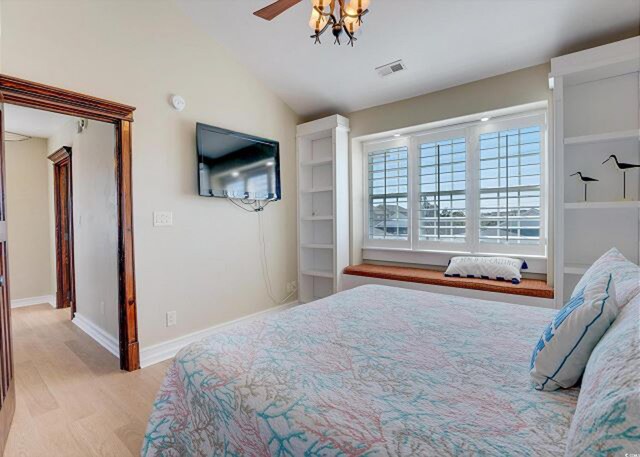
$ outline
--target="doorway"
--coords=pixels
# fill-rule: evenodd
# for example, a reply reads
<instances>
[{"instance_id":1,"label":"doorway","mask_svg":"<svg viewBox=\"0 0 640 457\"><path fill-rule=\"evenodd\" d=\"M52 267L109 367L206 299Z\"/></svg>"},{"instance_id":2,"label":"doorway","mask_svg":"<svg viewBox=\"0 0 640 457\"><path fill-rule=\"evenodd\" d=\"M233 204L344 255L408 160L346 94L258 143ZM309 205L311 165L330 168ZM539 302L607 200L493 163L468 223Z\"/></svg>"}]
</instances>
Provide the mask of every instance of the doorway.
<instances>
[{"instance_id":1,"label":"doorway","mask_svg":"<svg viewBox=\"0 0 640 457\"><path fill-rule=\"evenodd\" d=\"M0 455L3 451L15 408L15 389L11 327L10 286L7 273L8 255L6 231L5 192L4 121L4 102L20 106L110 123L115 127L115 161L117 220L117 260L119 352L120 369L131 371L139 369L139 345L138 340L133 229L132 185L132 143L131 138L134 107L97 98L5 75L0 75Z\"/></svg>"},{"instance_id":2,"label":"doorway","mask_svg":"<svg viewBox=\"0 0 640 457\"><path fill-rule=\"evenodd\" d=\"M73 222L73 204L71 147L63 146L48 157L53 162L54 184L53 193L54 199L56 270L56 308L71 308L71 317L75 315L76 309L75 276Z\"/></svg>"}]
</instances>

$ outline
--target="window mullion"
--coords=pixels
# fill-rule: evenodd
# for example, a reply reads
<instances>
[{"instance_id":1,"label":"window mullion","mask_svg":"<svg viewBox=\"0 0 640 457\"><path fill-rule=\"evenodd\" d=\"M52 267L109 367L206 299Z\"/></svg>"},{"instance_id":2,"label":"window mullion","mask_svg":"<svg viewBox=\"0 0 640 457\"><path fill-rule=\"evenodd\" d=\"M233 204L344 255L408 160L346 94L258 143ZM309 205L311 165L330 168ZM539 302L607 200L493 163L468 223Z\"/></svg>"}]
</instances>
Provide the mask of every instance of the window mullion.
<instances>
[{"instance_id":1,"label":"window mullion","mask_svg":"<svg viewBox=\"0 0 640 457\"><path fill-rule=\"evenodd\" d=\"M468 146L467 163L468 172L466 177L467 191L466 195L468 204L467 217L467 244L469 252L476 252L478 245L479 219L480 200L479 187L479 143L477 139L478 135L477 129L473 127L466 128L466 141Z\"/></svg>"},{"instance_id":2,"label":"window mullion","mask_svg":"<svg viewBox=\"0 0 640 457\"><path fill-rule=\"evenodd\" d=\"M408 180L409 188L408 209L410 217L409 221L411 249L416 249L418 245L419 235L419 225L420 193L419 187L420 173L420 169L418 143L414 137L410 137L408 144L409 149L408 166Z\"/></svg>"}]
</instances>

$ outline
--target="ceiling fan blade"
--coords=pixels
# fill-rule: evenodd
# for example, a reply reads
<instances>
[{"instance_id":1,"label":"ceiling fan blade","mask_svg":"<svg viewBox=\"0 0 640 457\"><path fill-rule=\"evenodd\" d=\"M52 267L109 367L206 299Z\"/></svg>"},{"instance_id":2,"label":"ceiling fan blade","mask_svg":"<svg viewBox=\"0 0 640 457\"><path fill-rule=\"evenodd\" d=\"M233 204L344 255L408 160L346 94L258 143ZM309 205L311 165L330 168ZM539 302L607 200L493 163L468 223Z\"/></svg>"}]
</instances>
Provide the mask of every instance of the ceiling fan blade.
<instances>
[{"instance_id":1,"label":"ceiling fan blade","mask_svg":"<svg viewBox=\"0 0 640 457\"><path fill-rule=\"evenodd\" d=\"M253 14L266 20L270 21L279 15L297 4L303 0L279 0L253 13Z\"/></svg>"}]
</instances>

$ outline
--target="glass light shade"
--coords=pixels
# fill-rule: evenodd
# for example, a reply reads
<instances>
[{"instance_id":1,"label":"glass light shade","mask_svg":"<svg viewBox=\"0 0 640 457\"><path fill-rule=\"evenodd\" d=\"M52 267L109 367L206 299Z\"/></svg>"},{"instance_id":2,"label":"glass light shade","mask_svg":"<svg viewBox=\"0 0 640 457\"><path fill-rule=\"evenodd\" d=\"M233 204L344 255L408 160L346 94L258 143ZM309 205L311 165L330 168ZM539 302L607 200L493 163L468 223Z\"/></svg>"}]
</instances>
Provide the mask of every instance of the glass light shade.
<instances>
[{"instance_id":1,"label":"glass light shade","mask_svg":"<svg viewBox=\"0 0 640 457\"><path fill-rule=\"evenodd\" d=\"M349 4L349 8L350 7L357 11L359 10L362 11L367 10L370 4L370 0L351 0Z\"/></svg>"},{"instance_id":2,"label":"glass light shade","mask_svg":"<svg viewBox=\"0 0 640 457\"><path fill-rule=\"evenodd\" d=\"M312 6L316 7L322 11L326 8L330 7L331 0L311 0Z\"/></svg>"},{"instance_id":3,"label":"glass light shade","mask_svg":"<svg viewBox=\"0 0 640 457\"><path fill-rule=\"evenodd\" d=\"M348 30L351 35L353 35L357 32L361 25L356 19L354 22L347 22L346 19L344 25L347 30Z\"/></svg>"},{"instance_id":4,"label":"glass light shade","mask_svg":"<svg viewBox=\"0 0 640 457\"><path fill-rule=\"evenodd\" d=\"M361 27L362 23L359 19L357 15L357 11L350 6L345 8L345 12L347 15L344 19L344 24L346 29L352 34L354 34Z\"/></svg>"},{"instance_id":5,"label":"glass light shade","mask_svg":"<svg viewBox=\"0 0 640 457\"><path fill-rule=\"evenodd\" d=\"M321 15L318 11L314 9L311 14L311 19L310 17L309 25L313 30L317 32L321 30L326 24L329 19L325 16Z\"/></svg>"}]
</instances>

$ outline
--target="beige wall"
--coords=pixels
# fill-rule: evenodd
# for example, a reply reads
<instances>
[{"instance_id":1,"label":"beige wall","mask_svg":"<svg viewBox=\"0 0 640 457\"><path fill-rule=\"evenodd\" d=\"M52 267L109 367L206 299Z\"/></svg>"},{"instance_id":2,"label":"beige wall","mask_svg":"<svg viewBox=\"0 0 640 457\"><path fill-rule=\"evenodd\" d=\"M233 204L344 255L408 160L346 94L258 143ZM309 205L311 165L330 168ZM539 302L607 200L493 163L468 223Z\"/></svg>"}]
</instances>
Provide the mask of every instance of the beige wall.
<instances>
[{"instance_id":1,"label":"beige wall","mask_svg":"<svg viewBox=\"0 0 640 457\"><path fill-rule=\"evenodd\" d=\"M296 279L295 154L295 128L298 118L286 105L183 15L173 1L97 2L66 0L51 2L16 1L2 1L2 68L5 73L137 106L133 131L133 178L136 269L140 344L144 347L271 307L260 269L257 216L242 211L223 200L198 197L195 149L195 125L198 121L278 140L281 146L283 201L270 205L264 213L269 268L276 294L285 297L285 283ZM153 210L168 210L174 212L174 226L154 228L151 223ZM178 93L187 99L187 108L180 114L169 107L167 100L171 93ZM177 310L177 326L165 327L166 311ZM74 33L61 33L60 24L74 24Z\"/></svg>"},{"instance_id":2,"label":"beige wall","mask_svg":"<svg viewBox=\"0 0 640 457\"><path fill-rule=\"evenodd\" d=\"M48 178L47 139L33 138L26 141L5 143L6 163L7 218L10 261L9 269L10 279L10 291L12 300L44 296L55 294L55 288L51 287L52 268L51 256L51 246L54 244L49 232L49 198L50 194Z\"/></svg>"},{"instance_id":3,"label":"beige wall","mask_svg":"<svg viewBox=\"0 0 640 457\"><path fill-rule=\"evenodd\" d=\"M363 219L364 204L362 151L358 137L441 121L541 101L551 102L552 93L548 86L548 76L551 64L543 64L440 91L356 112L349 114L352 140L350 158L352 206L351 211L351 263L362 263L362 248L364 228ZM548 250L552 252L552 239ZM548 262L549 273L552 263Z\"/></svg>"},{"instance_id":4,"label":"beige wall","mask_svg":"<svg viewBox=\"0 0 640 457\"><path fill-rule=\"evenodd\" d=\"M64 145L72 148L73 215L76 303L76 312L116 339L118 335L118 283L117 260L117 211L115 170L114 166L115 130L113 125L90 120L86 129L81 133L77 132L77 120L72 120L48 140L48 148L51 153Z\"/></svg>"},{"instance_id":5,"label":"beige wall","mask_svg":"<svg viewBox=\"0 0 640 457\"><path fill-rule=\"evenodd\" d=\"M551 92L548 87L548 76L551 65L547 63L440 91L355 112L349 114L352 138L364 135L424 124L468 115L540 101L550 100Z\"/></svg>"}]
</instances>

